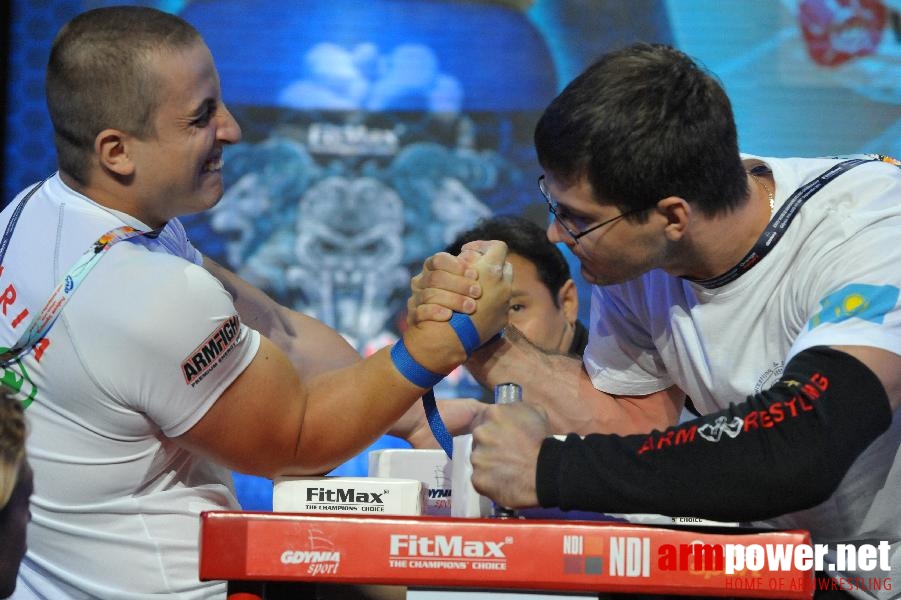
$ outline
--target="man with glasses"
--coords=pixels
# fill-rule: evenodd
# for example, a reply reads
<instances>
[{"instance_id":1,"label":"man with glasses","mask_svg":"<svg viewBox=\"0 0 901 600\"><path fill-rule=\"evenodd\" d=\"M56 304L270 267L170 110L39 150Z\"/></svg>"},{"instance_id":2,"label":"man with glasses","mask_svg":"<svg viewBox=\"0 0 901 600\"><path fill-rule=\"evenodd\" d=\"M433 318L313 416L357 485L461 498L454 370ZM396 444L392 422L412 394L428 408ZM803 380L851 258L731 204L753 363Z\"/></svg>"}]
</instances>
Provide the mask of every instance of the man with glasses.
<instances>
[{"instance_id":1,"label":"man with glasses","mask_svg":"<svg viewBox=\"0 0 901 600\"><path fill-rule=\"evenodd\" d=\"M538 159L544 171L538 186L554 218L546 233L551 241L566 243L579 260L583 277L594 285L588 343L583 361L544 353L512 334L476 353L466 366L485 386L511 380L522 385L525 403L487 408L475 421L473 459L475 488L507 507L547 506L618 513L660 513L810 530L814 541L830 545L823 566L831 576L882 578L901 571L901 462L898 457L901 434L901 309L898 302L901 285L901 172L890 158L872 155L846 159L773 159L740 154L730 102L718 81L680 51L661 45L637 44L604 56L568 85L543 113L534 133ZM458 309L471 281L462 277L464 262L440 253L430 258L415 281L410 320L447 318L447 306ZM874 571L851 565L840 575L834 567L836 544L889 543L891 551ZM702 416L680 424L677 420L687 394ZM866 589L861 595L893 594ZM564 442L550 435L569 433Z\"/></svg>"},{"instance_id":2,"label":"man with glasses","mask_svg":"<svg viewBox=\"0 0 901 600\"><path fill-rule=\"evenodd\" d=\"M559 206L546 189L545 180L545 174L538 177L538 187L547 204L549 212L567 232L574 242L578 243L579 239L607 225L627 216L645 211L647 208L638 208L627 211L595 224L586 223L584 219L572 213L565 207Z\"/></svg>"}]
</instances>

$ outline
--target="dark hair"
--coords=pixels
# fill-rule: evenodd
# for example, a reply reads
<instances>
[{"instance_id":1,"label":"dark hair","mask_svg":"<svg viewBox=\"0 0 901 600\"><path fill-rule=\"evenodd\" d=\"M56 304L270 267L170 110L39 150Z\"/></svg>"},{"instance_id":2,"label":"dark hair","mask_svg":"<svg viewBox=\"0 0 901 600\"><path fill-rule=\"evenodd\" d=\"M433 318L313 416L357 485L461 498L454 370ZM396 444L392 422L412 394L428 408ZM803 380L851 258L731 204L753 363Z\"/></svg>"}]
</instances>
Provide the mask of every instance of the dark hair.
<instances>
[{"instance_id":1,"label":"dark hair","mask_svg":"<svg viewBox=\"0 0 901 600\"><path fill-rule=\"evenodd\" d=\"M695 204L704 214L712 215L732 210L748 193L747 177L739 154L737 133L730 101L717 79L682 52L664 45L639 43L604 55L574 80L550 103L537 124L534 139L539 161L543 168L568 187L586 178L597 200L610 202L623 210L651 207L666 196L679 196ZM647 213L639 213L637 220L646 219Z\"/></svg>"},{"instance_id":2,"label":"dark hair","mask_svg":"<svg viewBox=\"0 0 901 600\"><path fill-rule=\"evenodd\" d=\"M555 304L558 302L558 292L571 276L569 266L564 256L557 246L548 240L545 230L533 222L525 218L516 216L497 216L481 220L472 228L460 234L445 250L452 254L458 254L465 243L477 240L501 240L507 244L509 252L520 256L534 264L540 280L550 292Z\"/></svg>"},{"instance_id":3,"label":"dark hair","mask_svg":"<svg viewBox=\"0 0 901 600\"><path fill-rule=\"evenodd\" d=\"M105 128L115 128L137 136L148 137L154 134L153 117L160 100L159 78L149 65L150 58L163 52L182 49L203 40L197 30L179 17L152 8L136 6L115 6L88 11L77 16L61 28L53 43L49 59L45 83L49 113L53 126L59 168L85 185L96 135Z\"/></svg>"}]
</instances>

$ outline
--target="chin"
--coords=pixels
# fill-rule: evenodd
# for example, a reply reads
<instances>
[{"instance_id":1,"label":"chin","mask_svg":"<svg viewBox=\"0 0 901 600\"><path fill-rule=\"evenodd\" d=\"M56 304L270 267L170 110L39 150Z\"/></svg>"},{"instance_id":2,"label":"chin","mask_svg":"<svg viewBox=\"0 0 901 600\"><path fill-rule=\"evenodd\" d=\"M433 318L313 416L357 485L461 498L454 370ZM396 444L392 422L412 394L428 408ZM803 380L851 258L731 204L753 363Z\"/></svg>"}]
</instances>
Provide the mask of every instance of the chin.
<instances>
[{"instance_id":1,"label":"chin","mask_svg":"<svg viewBox=\"0 0 901 600\"><path fill-rule=\"evenodd\" d=\"M583 278L588 284L600 286L619 284L628 281L630 278L605 275L598 275L583 268L580 271Z\"/></svg>"},{"instance_id":2,"label":"chin","mask_svg":"<svg viewBox=\"0 0 901 600\"><path fill-rule=\"evenodd\" d=\"M220 186L214 190L207 190L201 195L196 196L190 206L189 209L190 214L204 212L213 208L220 202L224 194L224 189Z\"/></svg>"},{"instance_id":3,"label":"chin","mask_svg":"<svg viewBox=\"0 0 901 600\"><path fill-rule=\"evenodd\" d=\"M604 285L607 283L603 277L599 277L594 273L583 266L580 269L580 273L583 279L588 283L594 285Z\"/></svg>"},{"instance_id":4,"label":"chin","mask_svg":"<svg viewBox=\"0 0 901 600\"><path fill-rule=\"evenodd\" d=\"M211 209L218 205L222 198L224 194L220 194L209 202L205 204L205 205L201 210L203 211Z\"/></svg>"}]
</instances>

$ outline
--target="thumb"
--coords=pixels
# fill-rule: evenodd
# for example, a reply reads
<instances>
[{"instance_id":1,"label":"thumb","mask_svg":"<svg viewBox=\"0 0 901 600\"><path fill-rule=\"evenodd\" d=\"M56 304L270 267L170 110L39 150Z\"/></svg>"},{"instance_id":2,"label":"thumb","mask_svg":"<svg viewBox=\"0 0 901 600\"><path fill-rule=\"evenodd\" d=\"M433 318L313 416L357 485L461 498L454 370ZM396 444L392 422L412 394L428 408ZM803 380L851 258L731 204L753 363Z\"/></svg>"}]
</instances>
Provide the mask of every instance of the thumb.
<instances>
[{"instance_id":1,"label":"thumb","mask_svg":"<svg viewBox=\"0 0 901 600\"><path fill-rule=\"evenodd\" d=\"M508 249L506 243L496 240L482 242L478 250L482 255L475 261L474 265L480 272L492 277L493 281L505 278L505 261ZM510 269L511 274L510 277L512 280L512 269Z\"/></svg>"}]
</instances>

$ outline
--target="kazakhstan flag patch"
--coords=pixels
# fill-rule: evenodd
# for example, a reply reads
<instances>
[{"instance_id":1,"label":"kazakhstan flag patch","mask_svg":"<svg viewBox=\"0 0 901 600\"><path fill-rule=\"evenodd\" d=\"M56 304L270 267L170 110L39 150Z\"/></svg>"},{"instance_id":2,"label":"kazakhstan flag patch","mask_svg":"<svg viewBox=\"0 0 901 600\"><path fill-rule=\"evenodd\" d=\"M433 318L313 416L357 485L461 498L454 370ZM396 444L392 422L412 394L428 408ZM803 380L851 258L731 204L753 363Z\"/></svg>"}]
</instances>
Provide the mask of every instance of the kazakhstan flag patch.
<instances>
[{"instance_id":1,"label":"kazakhstan flag patch","mask_svg":"<svg viewBox=\"0 0 901 600\"><path fill-rule=\"evenodd\" d=\"M853 318L858 318L875 323L882 323L885 315L895 307L899 296L899 289L891 285L850 284L822 298L820 302L822 309L808 321L808 329L812 329L822 324L829 323L838 323Z\"/></svg>"}]
</instances>

